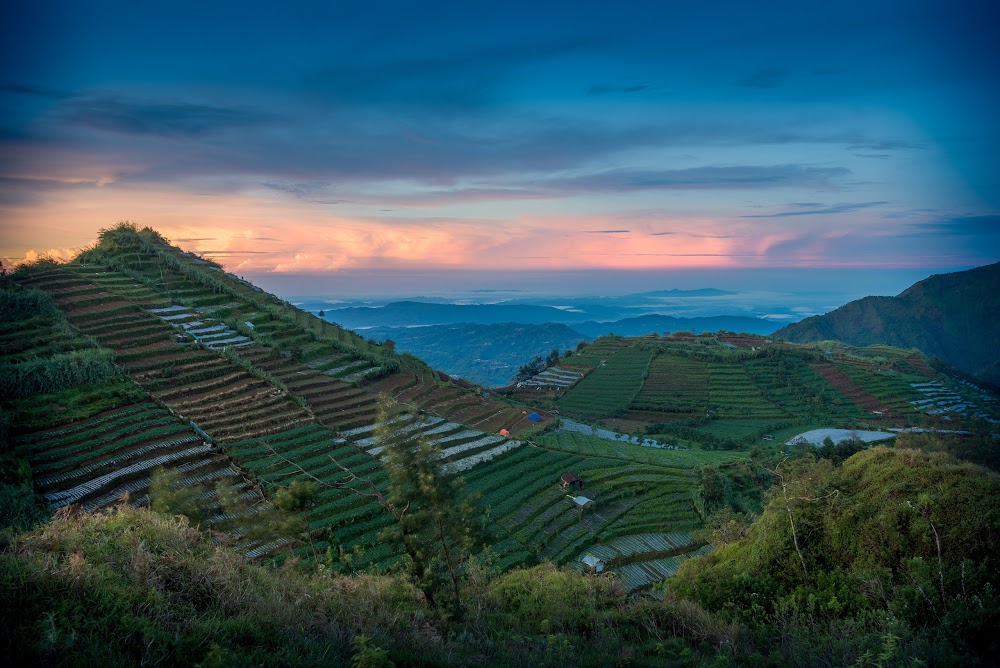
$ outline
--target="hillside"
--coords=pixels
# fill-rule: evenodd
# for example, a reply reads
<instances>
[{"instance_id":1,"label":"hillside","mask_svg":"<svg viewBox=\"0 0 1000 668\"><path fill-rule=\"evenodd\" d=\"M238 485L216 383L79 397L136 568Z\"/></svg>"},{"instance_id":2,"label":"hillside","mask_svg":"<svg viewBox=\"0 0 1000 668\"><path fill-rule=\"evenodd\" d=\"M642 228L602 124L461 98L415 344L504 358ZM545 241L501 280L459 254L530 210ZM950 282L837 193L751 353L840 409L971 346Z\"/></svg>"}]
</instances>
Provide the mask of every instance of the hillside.
<instances>
[{"instance_id":1,"label":"hillside","mask_svg":"<svg viewBox=\"0 0 1000 668\"><path fill-rule=\"evenodd\" d=\"M794 436L811 426L850 429L881 429L934 426L941 420L957 422L998 418L995 395L931 368L926 359L913 351L883 346L857 348L841 344L827 346L828 350L750 335L723 333L716 334L627 337L602 337L509 391L514 396L558 411L565 416L629 433L656 434L669 444L735 448L772 434Z\"/></svg>"},{"instance_id":2,"label":"hillside","mask_svg":"<svg viewBox=\"0 0 1000 668\"><path fill-rule=\"evenodd\" d=\"M359 494L342 483L362 479L384 494L391 484L388 459L424 440L446 475L461 475L468 491L478 495L475 516L483 518L488 535L476 549L488 548L491 561L500 571L545 559L582 569L581 558L598 545L633 565L627 588L643 589L675 572L678 563L703 547L691 534L703 521L695 509L695 470L702 458L680 454L636 460L601 438L561 432L546 434L543 447L526 442L553 421L544 407L505 399L466 383L455 383L411 355L399 354L305 313L229 274L210 261L180 251L151 230L122 225L102 233L100 244L66 265L43 261L19 270L3 290L8 315L0 344L19 353L2 367L3 409L15 454L32 467L41 502L93 511L116 505L124 495L131 506L155 505L158 497L194 496L205 524L227 535L230 543L249 559L300 560L339 571L399 571L409 563L401 542L386 536L394 518L374 496ZM307 483L316 497L299 519L284 518L281 500ZM566 471L585 478L592 505L583 513L558 482Z\"/></svg>"},{"instance_id":3,"label":"hillside","mask_svg":"<svg viewBox=\"0 0 1000 668\"><path fill-rule=\"evenodd\" d=\"M835 340L861 347L880 344L904 348L916 348L929 357L936 357L966 372L994 380L1000 380L1000 299L1000 263L965 271L932 276L915 284L895 297L869 297L849 303L828 314L811 317L778 330L773 336L800 343Z\"/></svg>"}]
</instances>

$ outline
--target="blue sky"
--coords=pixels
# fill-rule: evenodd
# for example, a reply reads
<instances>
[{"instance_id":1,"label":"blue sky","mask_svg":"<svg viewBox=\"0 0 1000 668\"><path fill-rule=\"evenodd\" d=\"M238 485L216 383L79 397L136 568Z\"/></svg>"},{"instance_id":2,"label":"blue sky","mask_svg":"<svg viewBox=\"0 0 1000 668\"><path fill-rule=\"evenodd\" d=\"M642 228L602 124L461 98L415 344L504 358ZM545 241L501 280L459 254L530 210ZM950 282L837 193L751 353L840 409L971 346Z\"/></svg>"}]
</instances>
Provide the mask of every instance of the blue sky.
<instances>
[{"instance_id":1,"label":"blue sky","mask_svg":"<svg viewBox=\"0 0 1000 668\"><path fill-rule=\"evenodd\" d=\"M210 254L241 275L360 275L373 271L611 271L737 270L812 267L931 271L969 267L1000 260L1000 179L994 157L1000 153L997 13L989 2L684 2L452 2L292 3L281 8L252 3L34 2L3 9L0 69L0 254L5 262L46 253L63 257L93 241L99 229L122 219L153 226L184 248Z\"/></svg>"}]
</instances>

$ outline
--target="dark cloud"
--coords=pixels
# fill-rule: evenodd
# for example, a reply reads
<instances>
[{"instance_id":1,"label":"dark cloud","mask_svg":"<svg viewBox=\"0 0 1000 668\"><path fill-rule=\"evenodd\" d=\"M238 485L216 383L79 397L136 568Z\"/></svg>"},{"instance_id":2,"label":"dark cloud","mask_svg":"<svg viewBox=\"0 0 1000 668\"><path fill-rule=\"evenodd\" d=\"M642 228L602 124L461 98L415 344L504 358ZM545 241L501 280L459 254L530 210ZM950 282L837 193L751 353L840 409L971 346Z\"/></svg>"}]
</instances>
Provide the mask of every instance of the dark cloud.
<instances>
[{"instance_id":1,"label":"dark cloud","mask_svg":"<svg viewBox=\"0 0 1000 668\"><path fill-rule=\"evenodd\" d=\"M71 93L50 89L43 87L12 83L0 84L0 92L6 93L10 93L56 100L65 99L73 96Z\"/></svg>"},{"instance_id":2,"label":"dark cloud","mask_svg":"<svg viewBox=\"0 0 1000 668\"><path fill-rule=\"evenodd\" d=\"M266 188L306 201L323 204L330 204L334 205L347 203L352 200L324 197L323 193L329 193L330 183L323 182L303 183L295 183L270 181L261 183Z\"/></svg>"},{"instance_id":3,"label":"dark cloud","mask_svg":"<svg viewBox=\"0 0 1000 668\"><path fill-rule=\"evenodd\" d=\"M1000 215L993 214L989 215L978 215L962 216L925 223L911 225L910 227L916 234L932 236L948 235L967 236L980 236L995 237L1000 235ZM1000 247L993 247L992 252L1000 254ZM991 240L995 245L996 241Z\"/></svg>"},{"instance_id":4,"label":"dark cloud","mask_svg":"<svg viewBox=\"0 0 1000 668\"><path fill-rule=\"evenodd\" d=\"M852 151L890 151L913 150L923 149L923 145L915 142L899 139L861 139L855 143L851 143L847 148ZM882 153L874 155L869 155L864 157L884 157Z\"/></svg>"},{"instance_id":5,"label":"dark cloud","mask_svg":"<svg viewBox=\"0 0 1000 668\"><path fill-rule=\"evenodd\" d=\"M595 230L581 231L581 233L586 234L611 234L630 233L632 230L622 229L612 229L610 230Z\"/></svg>"},{"instance_id":6,"label":"dark cloud","mask_svg":"<svg viewBox=\"0 0 1000 668\"><path fill-rule=\"evenodd\" d=\"M819 208L802 208L791 211L787 211L768 214L755 214L741 216L744 218L778 218L811 215L821 215L840 214L884 205L889 203L886 201L872 201L874 202L852 203L846 203ZM806 204L801 203L793 205L801 207L810 206ZM816 207L821 205L815 204L810 205Z\"/></svg>"},{"instance_id":7,"label":"dark cloud","mask_svg":"<svg viewBox=\"0 0 1000 668\"><path fill-rule=\"evenodd\" d=\"M597 42L593 38L573 36L521 42L513 41L435 53L436 48L422 54L402 53L395 59L366 62L362 59L325 68L305 77L304 88L311 95L341 103L390 105L410 109L433 109L435 113L460 111L465 112L486 108L501 102L499 91L503 83L516 77L519 70L595 46Z\"/></svg>"},{"instance_id":8,"label":"dark cloud","mask_svg":"<svg viewBox=\"0 0 1000 668\"><path fill-rule=\"evenodd\" d=\"M539 185L564 190L602 192L645 190L720 189L760 189L795 186L831 187L835 179L849 175L851 170L841 167L821 167L794 164L790 165L760 166L702 167L672 170L612 170L592 175L544 181Z\"/></svg>"},{"instance_id":9,"label":"dark cloud","mask_svg":"<svg viewBox=\"0 0 1000 668\"><path fill-rule=\"evenodd\" d=\"M592 84L588 90L587 95L593 96L604 95L615 93L636 93L645 91L650 89L650 85L643 83L638 83L634 84Z\"/></svg>"},{"instance_id":10,"label":"dark cloud","mask_svg":"<svg viewBox=\"0 0 1000 668\"><path fill-rule=\"evenodd\" d=\"M179 238L174 240L175 241L181 243L188 243L210 241L216 241L218 238Z\"/></svg>"},{"instance_id":11,"label":"dark cloud","mask_svg":"<svg viewBox=\"0 0 1000 668\"><path fill-rule=\"evenodd\" d=\"M650 233L651 237L652 236L676 235L676 232L668 231L666 232L658 232Z\"/></svg>"},{"instance_id":12,"label":"dark cloud","mask_svg":"<svg viewBox=\"0 0 1000 668\"><path fill-rule=\"evenodd\" d=\"M115 97L95 97L85 98L73 97L61 107L59 115L69 123L122 134L196 138L210 133L259 125L271 119L270 116L251 110L181 102L147 102Z\"/></svg>"}]
</instances>

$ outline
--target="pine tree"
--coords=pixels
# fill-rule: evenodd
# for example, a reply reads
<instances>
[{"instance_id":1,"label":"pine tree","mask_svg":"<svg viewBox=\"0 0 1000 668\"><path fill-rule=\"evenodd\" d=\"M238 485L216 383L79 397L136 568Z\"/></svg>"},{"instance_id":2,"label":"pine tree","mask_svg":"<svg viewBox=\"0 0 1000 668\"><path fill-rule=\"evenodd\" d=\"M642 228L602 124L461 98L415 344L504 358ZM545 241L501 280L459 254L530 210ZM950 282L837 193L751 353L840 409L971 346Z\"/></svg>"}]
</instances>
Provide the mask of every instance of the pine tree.
<instances>
[{"instance_id":1,"label":"pine tree","mask_svg":"<svg viewBox=\"0 0 1000 668\"><path fill-rule=\"evenodd\" d=\"M415 439L398 439L393 419L399 408L384 394L379 403L379 420L375 432L383 453L383 462L389 475L389 491L387 496L378 495L380 504L393 515L396 521L387 531L388 537L399 541L409 558L408 571L431 605L439 608L447 607L458 614L462 611L460 581L471 554L487 542L485 519L477 513L477 496L465 494L464 479L445 472L440 459L441 449L420 436Z\"/></svg>"}]
</instances>

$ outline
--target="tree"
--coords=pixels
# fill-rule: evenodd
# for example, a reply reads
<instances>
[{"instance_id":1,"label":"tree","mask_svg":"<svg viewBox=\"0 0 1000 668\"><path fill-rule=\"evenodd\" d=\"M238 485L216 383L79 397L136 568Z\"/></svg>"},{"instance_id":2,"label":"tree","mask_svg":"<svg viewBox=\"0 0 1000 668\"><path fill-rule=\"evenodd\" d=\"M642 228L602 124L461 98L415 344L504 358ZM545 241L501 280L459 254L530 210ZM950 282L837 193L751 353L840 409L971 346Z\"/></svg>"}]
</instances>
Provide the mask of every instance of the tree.
<instances>
[{"instance_id":1,"label":"tree","mask_svg":"<svg viewBox=\"0 0 1000 668\"><path fill-rule=\"evenodd\" d=\"M485 518L477 513L477 496L464 493L464 479L443 470L440 448L421 437L414 439L400 438L393 420L399 408L388 395L381 395L375 434L389 478L388 495L369 479L358 476L342 465L336 463L348 476L336 486L375 500L394 517L395 523L386 530L386 537L399 542L408 557L407 569L414 582L423 592L429 604L436 608L447 606L460 615L462 610L460 581L474 550L483 546L488 540Z\"/></svg>"},{"instance_id":2,"label":"tree","mask_svg":"<svg viewBox=\"0 0 1000 668\"><path fill-rule=\"evenodd\" d=\"M444 471L439 447L422 438L394 442L394 426L389 422L395 406L386 395L380 400L379 419L376 435L383 449L383 462L389 474L389 494L387 500L397 511L397 524L387 529L388 533L401 540L410 559L409 570L411 575L433 605L447 604L457 612L461 611L460 579L471 554L485 543L487 537L484 520L477 513L477 496L466 494L462 478Z\"/></svg>"},{"instance_id":3,"label":"tree","mask_svg":"<svg viewBox=\"0 0 1000 668\"><path fill-rule=\"evenodd\" d=\"M515 382L519 382L528 379L544 370L546 363L540 356L536 356L527 364L523 365L519 368L515 378Z\"/></svg>"},{"instance_id":4,"label":"tree","mask_svg":"<svg viewBox=\"0 0 1000 668\"><path fill-rule=\"evenodd\" d=\"M149 489L152 510L161 513L171 515L184 515L192 525L200 525L211 516L210 511L202 501L209 490L202 484L182 485L184 474L180 469L159 467L152 474Z\"/></svg>"}]
</instances>

